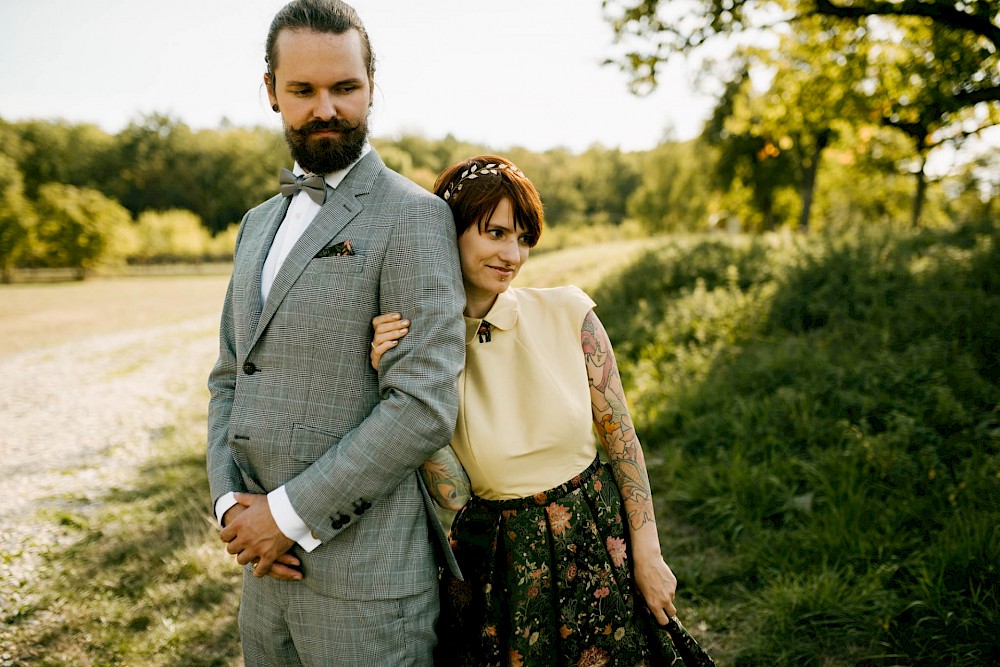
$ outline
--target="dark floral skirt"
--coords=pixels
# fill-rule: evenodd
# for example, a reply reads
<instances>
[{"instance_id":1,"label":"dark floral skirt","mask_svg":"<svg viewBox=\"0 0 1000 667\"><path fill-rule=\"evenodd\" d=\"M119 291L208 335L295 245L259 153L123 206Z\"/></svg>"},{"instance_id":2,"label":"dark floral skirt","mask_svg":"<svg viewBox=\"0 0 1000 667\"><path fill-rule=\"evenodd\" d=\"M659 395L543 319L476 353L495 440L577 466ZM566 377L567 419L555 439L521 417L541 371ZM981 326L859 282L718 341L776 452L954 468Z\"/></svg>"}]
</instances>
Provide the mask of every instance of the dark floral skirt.
<instances>
[{"instance_id":1,"label":"dark floral skirt","mask_svg":"<svg viewBox=\"0 0 1000 667\"><path fill-rule=\"evenodd\" d=\"M663 666L710 667L715 663L674 618L667 627L658 625L634 587L619 491L610 471L597 460L587 470L559 487L528 498L490 502L474 496L453 522L452 541L465 581L459 581L446 572L443 579L437 665L488 666Z\"/></svg>"}]
</instances>

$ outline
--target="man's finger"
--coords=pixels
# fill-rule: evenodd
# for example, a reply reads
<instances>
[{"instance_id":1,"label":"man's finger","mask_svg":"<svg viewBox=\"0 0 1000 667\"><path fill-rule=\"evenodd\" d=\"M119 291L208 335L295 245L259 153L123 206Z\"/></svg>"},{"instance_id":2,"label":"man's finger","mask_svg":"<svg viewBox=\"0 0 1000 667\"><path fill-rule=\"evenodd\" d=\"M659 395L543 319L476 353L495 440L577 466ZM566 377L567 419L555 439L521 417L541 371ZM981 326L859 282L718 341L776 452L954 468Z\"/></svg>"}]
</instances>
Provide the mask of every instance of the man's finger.
<instances>
[{"instance_id":1,"label":"man's finger","mask_svg":"<svg viewBox=\"0 0 1000 667\"><path fill-rule=\"evenodd\" d=\"M297 581L301 580L303 576L301 571L278 562L275 562L271 567L267 575L276 579L290 581Z\"/></svg>"},{"instance_id":2,"label":"man's finger","mask_svg":"<svg viewBox=\"0 0 1000 667\"><path fill-rule=\"evenodd\" d=\"M301 566L301 561L291 551L281 554L275 561L276 564L281 564L295 568Z\"/></svg>"},{"instance_id":3,"label":"man's finger","mask_svg":"<svg viewBox=\"0 0 1000 667\"><path fill-rule=\"evenodd\" d=\"M269 574L273 564L274 564L274 559L263 556L261 556L254 567L254 577L260 578Z\"/></svg>"}]
</instances>

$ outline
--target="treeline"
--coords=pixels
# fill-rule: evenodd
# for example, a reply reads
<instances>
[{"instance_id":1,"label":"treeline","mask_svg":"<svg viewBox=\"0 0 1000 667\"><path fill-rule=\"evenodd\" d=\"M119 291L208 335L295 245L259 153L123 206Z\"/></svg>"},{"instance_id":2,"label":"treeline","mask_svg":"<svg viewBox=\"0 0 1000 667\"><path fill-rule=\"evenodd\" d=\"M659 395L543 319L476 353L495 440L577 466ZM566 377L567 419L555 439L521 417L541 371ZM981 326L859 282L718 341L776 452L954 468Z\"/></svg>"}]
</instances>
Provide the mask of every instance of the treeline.
<instances>
[{"instance_id":1,"label":"treeline","mask_svg":"<svg viewBox=\"0 0 1000 667\"><path fill-rule=\"evenodd\" d=\"M115 135L94 126L57 121L0 121L0 277L8 282L15 268L72 268L82 277L97 266L225 260L230 256L235 227L246 210L276 193L276 174L291 161L279 130L225 126L210 130L194 130L170 116L154 115L139 118ZM470 144L450 136L437 140L415 135L372 139L385 163L429 189L437 173L452 161L480 152L501 152L513 159L540 188L550 229L541 249L572 243L575 236L597 229L618 233L723 230L759 231L797 226L802 204L787 152L781 146L755 139L741 143L720 135L710 120L702 137L688 141L665 141L650 151L628 152L596 145L579 154L560 147L542 152ZM812 205L811 229L863 224L908 225L914 181L907 169L913 150L892 128L870 127L841 133L826 151ZM936 226L944 221L983 220L995 212L998 187L995 164L972 163L927 186L922 226Z\"/></svg>"}]
</instances>

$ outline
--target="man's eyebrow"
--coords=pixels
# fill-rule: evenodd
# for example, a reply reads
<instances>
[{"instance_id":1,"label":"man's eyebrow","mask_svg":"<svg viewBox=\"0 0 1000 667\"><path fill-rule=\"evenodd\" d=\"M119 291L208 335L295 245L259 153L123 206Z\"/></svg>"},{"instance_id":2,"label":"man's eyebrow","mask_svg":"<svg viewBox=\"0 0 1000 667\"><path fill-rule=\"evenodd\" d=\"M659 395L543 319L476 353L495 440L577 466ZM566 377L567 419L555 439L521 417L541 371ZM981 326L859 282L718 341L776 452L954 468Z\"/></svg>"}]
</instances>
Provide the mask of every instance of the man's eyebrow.
<instances>
[{"instance_id":1,"label":"man's eyebrow","mask_svg":"<svg viewBox=\"0 0 1000 667\"><path fill-rule=\"evenodd\" d=\"M361 85L363 79L355 77L352 77L337 81L330 87L333 87L347 84L354 85ZM283 84L287 87L311 87L315 85L312 82L300 81L294 81L290 80Z\"/></svg>"}]
</instances>

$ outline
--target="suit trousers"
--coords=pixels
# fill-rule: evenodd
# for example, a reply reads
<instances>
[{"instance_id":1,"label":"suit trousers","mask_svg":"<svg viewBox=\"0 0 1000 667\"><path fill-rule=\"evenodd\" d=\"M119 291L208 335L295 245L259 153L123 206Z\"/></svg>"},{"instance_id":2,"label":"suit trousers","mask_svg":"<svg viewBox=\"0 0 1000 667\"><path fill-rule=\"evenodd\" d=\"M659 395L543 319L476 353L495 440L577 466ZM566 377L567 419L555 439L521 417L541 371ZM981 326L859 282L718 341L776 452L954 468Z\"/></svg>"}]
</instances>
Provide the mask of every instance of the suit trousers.
<instances>
[{"instance_id":1,"label":"suit trousers","mask_svg":"<svg viewBox=\"0 0 1000 667\"><path fill-rule=\"evenodd\" d=\"M300 582L279 581L270 577L255 578L248 566L245 570L239 620L245 667L433 667L433 653L436 642L435 627L439 613L438 589L432 585L427 591L403 598L364 600L347 600L321 595Z\"/></svg>"}]
</instances>

